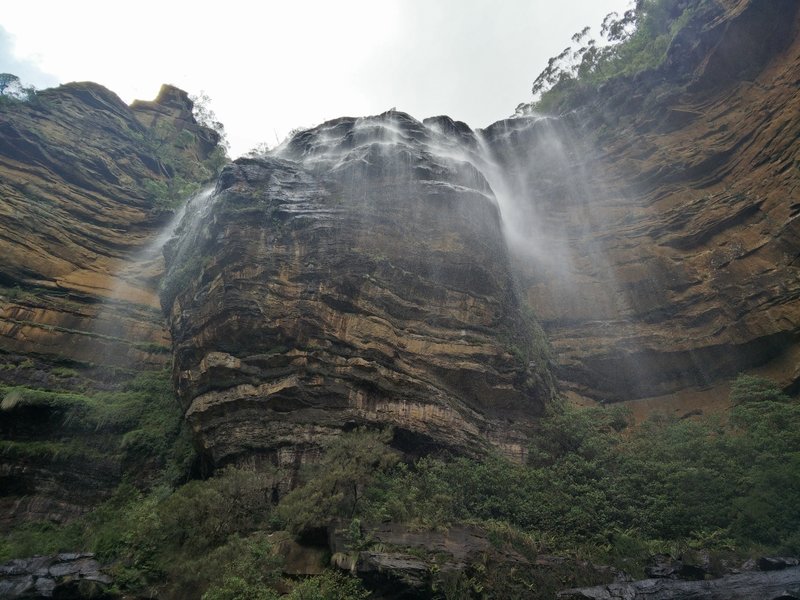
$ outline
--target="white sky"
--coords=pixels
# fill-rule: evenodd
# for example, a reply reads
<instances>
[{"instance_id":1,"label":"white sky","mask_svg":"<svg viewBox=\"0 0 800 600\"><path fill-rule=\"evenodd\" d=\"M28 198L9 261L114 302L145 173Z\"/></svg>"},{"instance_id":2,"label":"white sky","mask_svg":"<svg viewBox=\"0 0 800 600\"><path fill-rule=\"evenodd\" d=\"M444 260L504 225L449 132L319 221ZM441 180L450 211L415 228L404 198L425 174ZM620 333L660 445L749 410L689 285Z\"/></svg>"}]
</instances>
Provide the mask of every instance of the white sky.
<instances>
[{"instance_id":1,"label":"white sky","mask_svg":"<svg viewBox=\"0 0 800 600\"><path fill-rule=\"evenodd\" d=\"M5 2L0 17L0 72L14 72L27 84L45 87L59 83L90 80L105 85L126 101L154 98L162 83L170 83L195 94L205 90L218 119L225 125L234 158L262 141L274 145L293 128L311 126L335 117L376 114L395 107L420 119L444 113L479 128L512 114L518 103L530 100L530 85L549 59L571 43L570 36L587 24L598 37L601 20L610 11L623 12L630 0L284 0L280 2L229 0L211 5L201 1L140 0L136 2L40 0Z\"/></svg>"}]
</instances>

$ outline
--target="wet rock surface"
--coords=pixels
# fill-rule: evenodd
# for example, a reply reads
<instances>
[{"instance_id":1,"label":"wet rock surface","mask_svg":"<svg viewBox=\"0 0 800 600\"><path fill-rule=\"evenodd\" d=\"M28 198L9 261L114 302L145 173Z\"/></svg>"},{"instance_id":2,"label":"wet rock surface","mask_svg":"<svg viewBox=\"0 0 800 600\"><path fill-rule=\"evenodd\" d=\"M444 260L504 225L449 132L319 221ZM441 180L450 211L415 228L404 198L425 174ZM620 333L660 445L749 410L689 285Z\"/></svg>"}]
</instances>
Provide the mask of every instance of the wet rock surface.
<instances>
[{"instance_id":1,"label":"wet rock surface","mask_svg":"<svg viewBox=\"0 0 800 600\"><path fill-rule=\"evenodd\" d=\"M84 512L120 482L121 464L101 451L88 460L69 451L75 433L62 426L63 412L43 402L33 407L14 406L14 388L82 393L86 391L112 389L121 374L163 369L170 361L170 345L155 291L164 266L161 251L147 251L172 216L156 208L151 186L165 185L177 174L165 157L195 165L206 159L219 136L194 122L191 103L184 92L165 85L156 101L126 105L114 93L95 83L72 83L37 93L31 102L5 101L0 109L0 375L0 445L0 531L16 523L31 520L63 521ZM180 129L184 134L185 148L172 147L171 137ZM110 446L107 439L96 446Z\"/></svg>"},{"instance_id":2,"label":"wet rock surface","mask_svg":"<svg viewBox=\"0 0 800 600\"><path fill-rule=\"evenodd\" d=\"M800 567L791 567L780 571L738 573L712 580L690 581L659 578L562 591L558 593L558 598L564 600L738 600L792 600L800 598Z\"/></svg>"},{"instance_id":3,"label":"wet rock surface","mask_svg":"<svg viewBox=\"0 0 800 600\"><path fill-rule=\"evenodd\" d=\"M36 600L48 598L58 598L66 600L78 600L86 598L100 599L113 597L109 591L112 579L102 571L101 566L92 554L65 553L52 556L42 556L25 559L12 560L0 566L0 597L9 600Z\"/></svg>"},{"instance_id":4,"label":"wet rock surface","mask_svg":"<svg viewBox=\"0 0 800 600\"><path fill-rule=\"evenodd\" d=\"M668 61L661 68L611 82L582 96L562 119L499 122L486 130L485 137L504 165L519 176L514 193L528 198L529 213L521 216L548 254L520 252L516 261L529 300L554 346L558 377L570 397L610 402L637 399L634 408L642 417L654 409L682 416L696 409L720 407L727 395L726 382L740 371L756 370L794 391L798 381L798 291L800 287L797 193L800 176L796 166L800 128L798 4L783 2L735 2L703 26L693 27L670 48Z\"/></svg>"},{"instance_id":5,"label":"wet rock surface","mask_svg":"<svg viewBox=\"0 0 800 600\"><path fill-rule=\"evenodd\" d=\"M403 113L389 112L374 118L336 120L297 136L274 157L238 160L224 171L212 199L187 217L177 239L167 250L167 287L175 291L163 297L173 335L177 389L200 444L216 465L260 454L292 462L325 437L358 425L393 426L411 451L440 446L473 452L492 443L510 455L524 455L521 434L553 394L543 337L534 321L525 318L513 282L496 202L483 176L469 162L446 155L449 139Z\"/></svg>"}]
</instances>

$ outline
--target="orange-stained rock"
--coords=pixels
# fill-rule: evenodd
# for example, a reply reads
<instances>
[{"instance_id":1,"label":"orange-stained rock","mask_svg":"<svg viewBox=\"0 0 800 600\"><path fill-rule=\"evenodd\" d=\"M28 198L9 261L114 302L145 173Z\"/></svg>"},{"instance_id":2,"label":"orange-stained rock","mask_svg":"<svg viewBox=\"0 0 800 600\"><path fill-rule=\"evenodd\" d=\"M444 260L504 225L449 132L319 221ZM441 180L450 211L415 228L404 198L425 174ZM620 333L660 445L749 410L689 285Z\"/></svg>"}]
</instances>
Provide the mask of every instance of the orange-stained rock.
<instances>
[{"instance_id":1,"label":"orange-stained rock","mask_svg":"<svg viewBox=\"0 0 800 600\"><path fill-rule=\"evenodd\" d=\"M604 401L630 401L649 397L635 412L666 410L680 416L698 408L723 406L729 380L742 370L771 376L793 391L800 381L800 272L797 258L800 254L800 45L798 3L792 0L773 2L728 2L730 10L710 24L693 24L673 42L663 67L629 78L621 78L583 95L559 121L539 122L500 145L500 152L520 151L528 159L526 177L540 217L546 221L544 246L570 248L561 265L544 265L523 257L518 260L529 299L551 340L562 386L574 397Z\"/></svg>"},{"instance_id":2,"label":"orange-stained rock","mask_svg":"<svg viewBox=\"0 0 800 600\"><path fill-rule=\"evenodd\" d=\"M360 425L395 428L398 443L414 454L436 446L474 453L493 446L517 458L525 458L525 432L554 394L543 340L536 324L524 318L510 270L496 203L483 177L470 163L436 154L437 133L404 113L391 112L376 117L337 120L300 134L276 157L238 160L226 168L208 205L192 207L177 242L168 247L167 292L164 297L173 337L177 389L198 442L216 465L260 455L279 457L282 447L301 452L344 430Z\"/></svg>"},{"instance_id":3,"label":"orange-stained rock","mask_svg":"<svg viewBox=\"0 0 800 600\"><path fill-rule=\"evenodd\" d=\"M190 102L184 93L166 85L156 101L127 106L116 95L95 83L73 83L37 93L30 102L3 101L0 105L0 381L0 402L17 387L80 392L114 388L120 381L147 370L163 370L170 362L170 342L156 296L164 259L151 245L172 215L156 208L150 183L168 183L175 177L197 172L217 142L217 134L194 123ZM39 519L61 521L82 513L117 486L123 471L118 450L123 430L107 438L62 426L63 416L58 409L41 406L0 411L0 530L20 521ZM47 452L47 444L61 444L68 449L72 443L90 447L91 461L78 454ZM195 143L173 148L179 128ZM148 473L138 472L133 478L147 479ZM174 168L183 159L184 171Z\"/></svg>"}]
</instances>

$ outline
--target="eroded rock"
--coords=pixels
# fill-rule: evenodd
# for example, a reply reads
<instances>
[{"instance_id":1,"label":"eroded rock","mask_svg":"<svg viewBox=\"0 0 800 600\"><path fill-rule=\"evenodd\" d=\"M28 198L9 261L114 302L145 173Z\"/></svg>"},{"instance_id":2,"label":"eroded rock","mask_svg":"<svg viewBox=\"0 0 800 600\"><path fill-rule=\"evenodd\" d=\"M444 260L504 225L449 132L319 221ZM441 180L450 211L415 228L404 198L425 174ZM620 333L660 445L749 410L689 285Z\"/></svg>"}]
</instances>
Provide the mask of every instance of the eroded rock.
<instances>
[{"instance_id":1,"label":"eroded rock","mask_svg":"<svg viewBox=\"0 0 800 600\"><path fill-rule=\"evenodd\" d=\"M544 340L535 322L525 318L514 286L496 203L483 176L469 162L446 156L447 137L402 113L390 112L377 117L337 120L300 134L276 157L238 160L223 172L212 200L186 219L179 238L168 249L168 293L164 298L174 341L176 386L200 445L217 465L258 454L291 460L338 431L360 425L391 426L413 441L412 448L445 447L473 453L492 444L517 457L524 455L523 431L553 395Z\"/></svg>"},{"instance_id":2,"label":"eroded rock","mask_svg":"<svg viewBox=\"0 0 800 600\"><path fill-rule=\"evenodd\" d=\"M53 556L44 556L13 560L0 566L0 597L9 600L19 599L34 600L49 598L56 598L80 600L85 598L100 599L114 597L110 590L112 579L105 573L93 554L66 553Z\"/></svg>"}]
</instances>

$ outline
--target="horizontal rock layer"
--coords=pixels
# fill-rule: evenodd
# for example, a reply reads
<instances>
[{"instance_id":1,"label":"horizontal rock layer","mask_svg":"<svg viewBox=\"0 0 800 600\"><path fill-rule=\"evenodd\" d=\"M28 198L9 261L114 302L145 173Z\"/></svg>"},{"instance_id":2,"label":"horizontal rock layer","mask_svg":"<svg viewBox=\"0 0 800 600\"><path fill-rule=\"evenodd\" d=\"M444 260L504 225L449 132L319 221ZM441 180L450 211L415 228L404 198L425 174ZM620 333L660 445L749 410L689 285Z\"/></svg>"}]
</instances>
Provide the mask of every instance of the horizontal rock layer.
<instances>
[{"instance_id":1,"label":"horizontal rock layer","mask_svg":"<svg viewBox=\"0 0 800 600\"><path fill-rule=\"evenodd\" d=\"M642 413L667 409L680 415L700 407L713 407L727 396L727 382L740 371L752 371L776 378L783 386L795 391L800 380L798 334L800 330L800 236L800 173L796 159L800 150L800 45L797 2L737 2L704 28L694 22L672 42L665 65L634 77L618 79L578 98L577 109L560 119L501 121L484 132L492 149L516 177L516 192L527 199L528 213L522 216L538 243L518 253L517 265L530 302L552 342L562 385L572 397L605 401L641 399L633 406Z\"/></svg>"},{"instance_id":2,"label":"horizontal rock layer","mask_svg":"<svg viewBox=\"0 0 800 600\"><path fill-rule=\"evenodd\" d=\"M0 268L0 403L11 387L82 392L109 388L143 370L162 370L170 361L170 344L156 294L163 266L158 235L169 224L172 214L155 208L152 184L166 185L178 176L188 177L212 153L220 136L194 122L191 102L184 92L165 85L156 101L126 105L112 92L94 83L73 83L37 93L29 102L3 98L0 109ZM100 456L92 462L55 449L86 441L60 425L61 414L42 405L32 410L6 410L5 405L0 410L0 442L5 450L0 455L0 530L20 521L39 519L62 521L84 511L120 482L121 465L111 457Z\"/></svg>"},{"instance_id":3,"label":"horizontal rock layer","mask_svg":"<svg viewBox=\"0 0 800 600\"><path fill-rule=\"evenodd\" d=\"M560 591L557 597L562 600L794 600L800 597L800 567L793 567L781 571L763 572L749 572L729 575L716 579L701 581L685 581L670 579L651 579Z\"/></svg>"},{"instance_id":4,"label":"horizontal rock layer","mask_svg":"<svg viewBox=\"0 0 800 600\"><path fill-rule=\"evenodd\" d=\"M544 348L536 323L524 318L515 293L496 203L483 177L470 163L433 152L446 144L439 133L402 113L390 112L378 117L337 120L296 136L276 157L237 161L224 171L209 205L191 208L175 244L169 247L166 303L173 338L177 387L191 425L215 465L262 453L290 462L329 435L358 425L395 426L399 443L418 453L431 446L476 450L490 442L519 457L524 451L521 433L552 395Z\"/></svg>"}]
</instances>

